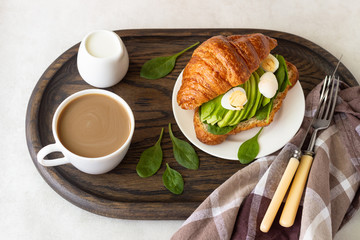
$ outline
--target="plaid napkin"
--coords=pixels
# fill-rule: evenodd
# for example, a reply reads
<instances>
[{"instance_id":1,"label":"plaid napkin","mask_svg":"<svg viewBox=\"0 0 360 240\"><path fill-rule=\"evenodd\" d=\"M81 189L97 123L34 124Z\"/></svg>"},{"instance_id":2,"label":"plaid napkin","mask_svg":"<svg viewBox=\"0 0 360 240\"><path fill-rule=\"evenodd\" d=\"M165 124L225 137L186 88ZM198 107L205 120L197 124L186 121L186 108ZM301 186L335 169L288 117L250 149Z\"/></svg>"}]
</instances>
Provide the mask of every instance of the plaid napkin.
<instances>
[{"instance_id":1,"label":"plaid napkin","mask_svg":"<svg viewBox=\"0 0 360 240\"><path fill-rule=\"evenodd\" d=\"M315 148L316 152L302 200L293 226L289 228L280 227L279 220L284 203L281 206L271 228L268 233L262 233L259 228L264 215L290 158L304 136L317 107L321 85L316 86L306 99L306 110L304 120L300 129L291 141L277 154L260 158L236 173L209 195L205 200L183 224L181 228L173 235L172 239L302 239L332 239L341 226L347 222L360 205L360 192L359 188L360 172L360 86L350 88L342 82L334 117L333 122L329 128L319 133Z\"/></svg>"}]
</instances>

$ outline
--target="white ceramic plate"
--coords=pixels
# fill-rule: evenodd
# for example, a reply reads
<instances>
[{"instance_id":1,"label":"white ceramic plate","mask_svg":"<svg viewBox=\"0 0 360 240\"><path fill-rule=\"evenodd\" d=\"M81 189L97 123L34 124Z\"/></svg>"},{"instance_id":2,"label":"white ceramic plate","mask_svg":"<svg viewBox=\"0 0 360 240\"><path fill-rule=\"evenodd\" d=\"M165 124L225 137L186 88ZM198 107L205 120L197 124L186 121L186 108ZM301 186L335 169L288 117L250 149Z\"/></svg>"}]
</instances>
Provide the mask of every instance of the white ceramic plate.
<instances>
[{"instance_id":1,"label":"white ceramic plate","mask_svg":"<svg viewBox=\"0 0 360 240\"><path fill-rule=\"evenodd\" d=\"M304 116L305 108L305 100L303 91L299 82L297 82L294 87L290 90L285 99L281 108L276 114L272 123L268 126L264 128L258 139L260 147L260 151L257 157L258 158L268 155L282 148L296 133L300 127ZM256 128L241 132L235 135L230 136L222 143L218 145L207 145L199 141L196 136L193 123L194 110L184 110L179 107L177 103L176 97L181 85L182 79L182 72L178 78L173 89L172 102L172 106L175 119L180 129L189 141L197 147L210 155L224 159L237 160L237 154L239 146L245 141L254 136L258 132L260 128Z\"/></svg>"}]
</instances>

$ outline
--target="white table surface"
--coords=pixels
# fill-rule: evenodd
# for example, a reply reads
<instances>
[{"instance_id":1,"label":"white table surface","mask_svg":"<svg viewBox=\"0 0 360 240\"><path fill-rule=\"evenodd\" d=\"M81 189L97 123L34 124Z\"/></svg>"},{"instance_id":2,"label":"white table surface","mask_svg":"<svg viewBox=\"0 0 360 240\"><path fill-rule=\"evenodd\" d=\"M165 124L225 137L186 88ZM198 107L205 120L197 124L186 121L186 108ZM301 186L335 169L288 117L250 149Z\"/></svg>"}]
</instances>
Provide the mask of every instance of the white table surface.
<instances>
[{"instance_id":1,"label":"white table surface","mask_svg":"<svg viewBox=\"0 0 360 240\"><path fill-rule=\"evenodd\" d=\"M125 29L160 28L257 28L284 31L301 36L321 46L336 56L344 55L343 62L356 78L360 81L360 50L359 46L360 36L360 5L358 0L327 1L311 0L289 1L264 1L168 0L106 0L64 0L60 1L40 0L0 0L0 86L1 111L0 126L1 140L0 149L1 155L0 182L0 239L169 239L184 221L148 221L115 219L99 216L81 209L62 198L48 186L34 167L27 148L25 136L25 116L28 100L37 81L48 66L61 54L80 40L91 30L102 29L118 30ZM357 239L360 234L360 212L334 237L337 239Z\"/></svg>"}]
</instances>

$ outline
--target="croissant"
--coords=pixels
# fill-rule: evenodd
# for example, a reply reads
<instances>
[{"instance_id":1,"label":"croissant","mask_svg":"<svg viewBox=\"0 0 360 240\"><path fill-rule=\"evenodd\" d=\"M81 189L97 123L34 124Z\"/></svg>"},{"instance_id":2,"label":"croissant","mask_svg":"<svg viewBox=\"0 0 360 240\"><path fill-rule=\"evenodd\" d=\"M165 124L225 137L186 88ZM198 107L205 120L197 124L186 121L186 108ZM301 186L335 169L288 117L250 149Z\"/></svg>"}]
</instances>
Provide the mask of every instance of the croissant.
<instances>
[{"instance_id":1,"label":"croissant","mask_svg":"<svg viewBox=\"0 0 360 240\"><path fill-rule=\"evenodd\" d=\"M194 52L191 59L184 69L182 83L177 96L177 103L183 109L190 110L198 107L221 94L225 93L230 89L243 83L248 80L251 74L258 68L260 64L269 54L271 50L277 46L277 41L274 39L259 33L246 35L215 36L202 43Z\"/></svg>"}]
</instances>

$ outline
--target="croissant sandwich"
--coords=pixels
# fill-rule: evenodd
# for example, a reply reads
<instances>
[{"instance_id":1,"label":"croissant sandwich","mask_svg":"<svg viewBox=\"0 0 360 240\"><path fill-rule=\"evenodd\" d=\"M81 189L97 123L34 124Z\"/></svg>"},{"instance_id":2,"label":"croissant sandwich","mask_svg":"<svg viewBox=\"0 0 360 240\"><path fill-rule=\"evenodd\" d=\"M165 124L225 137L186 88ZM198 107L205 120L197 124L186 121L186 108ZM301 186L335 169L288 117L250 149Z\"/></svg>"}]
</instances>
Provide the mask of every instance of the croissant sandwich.
<instances>
[{"instance_id":1,"label":"croissant sandwich","mask_svg":"<svg viewBox=\"0 0 360 240\"><path fill-rule=\"evenodd\" d=\"M295 84L299 77L297 68L280 55L273 55L269 52L277 46L277 40L259 33L246 35L215 36L202 43L194 52L189 62L184 69L182 83L177 95L177 103L182 109L195 110L193 121L197 138L203 143L211 145L219 144L225 140L228 135L235 134L256 127L268 126L273 120L275 114L280 108L289 88Z\"/></svg>"}]
</instances>

